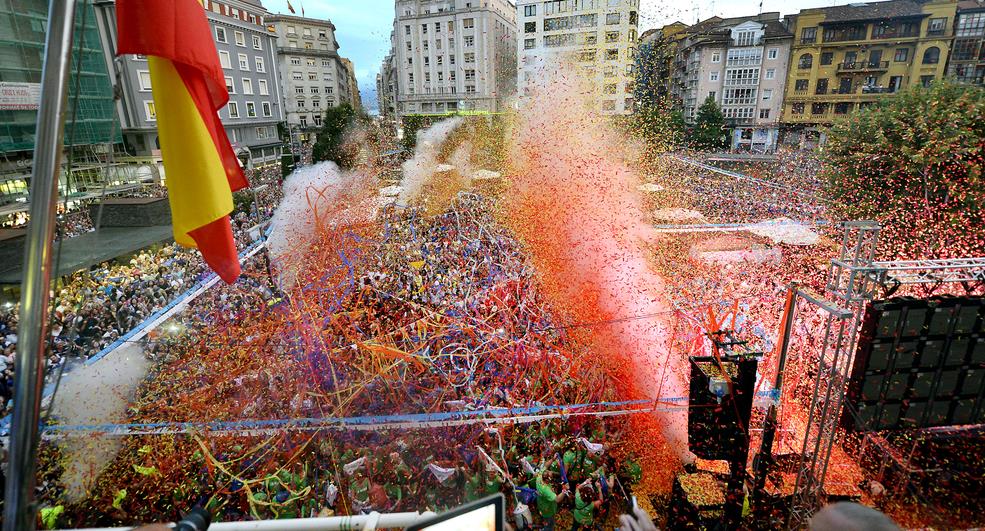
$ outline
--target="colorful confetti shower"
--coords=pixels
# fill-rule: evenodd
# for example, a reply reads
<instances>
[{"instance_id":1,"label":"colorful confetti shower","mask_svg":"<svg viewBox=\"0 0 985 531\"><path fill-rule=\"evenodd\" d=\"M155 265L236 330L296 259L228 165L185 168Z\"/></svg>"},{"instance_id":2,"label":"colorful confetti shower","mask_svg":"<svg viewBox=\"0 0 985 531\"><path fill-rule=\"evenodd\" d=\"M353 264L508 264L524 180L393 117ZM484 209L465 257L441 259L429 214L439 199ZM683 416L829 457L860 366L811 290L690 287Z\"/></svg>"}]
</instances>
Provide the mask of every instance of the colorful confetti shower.
<instances>
[{"instance_id":1,"label":"colorful confetti shower","mask_svg":"<svg viewBox=\"0 0 985 531\"><path fill-rule=\"evenodd\" d=\"M348 173L327 162L304 168L288 178L269 240L274 272L258 257L248 262L240 283L208 290L175 319L181 331L148 342L155 363L121 418L101 426L77 426L54 419L43 454L43 505L61 526L110 525L173 520L197 504L209 508L219 521L430 509L439 511L496 491L506 494L510 511L524 503L537 519L551 516L550 492L560 507L558 523L615 526L628 491L663 525L676 473L695 469L721 475L721 463L698 461L686 450L687 356L708 354L707 331L728 326L763 355L752 429L753 451L776 374L776 340L787 283L795 281L823 293L828 263L837 254L833 200L825 195L820 162L812 154L780 154L772 164L710 168L701 153L655 155L614 125L580 111L578 84L546 72L543 88L553 96L517 114L459 119L419 134L418 150L393 180L397 164L375 157ZM968 457L980 454L981 439L967 438L959 451L913 438L892 443L913 448L925 469L947 468L945 481L929 488L918 478L898 488L869 461L852 454L852 440L833 452L829 483L844 486L837 494L877 506L906 526L967 526L982 519L975 509L981 487L981 474ZM814 373L819 315L799 319L776 447L782 453L798 452ZM104 466L89 471L81 497L65 494L60 439L86 440L95 448L122 439L120 451ZM778 495L791 489L797 473L783 468L769 482ZM718 499L718 493L695 493L696 498Z\"/></svg>"}]
</instances>

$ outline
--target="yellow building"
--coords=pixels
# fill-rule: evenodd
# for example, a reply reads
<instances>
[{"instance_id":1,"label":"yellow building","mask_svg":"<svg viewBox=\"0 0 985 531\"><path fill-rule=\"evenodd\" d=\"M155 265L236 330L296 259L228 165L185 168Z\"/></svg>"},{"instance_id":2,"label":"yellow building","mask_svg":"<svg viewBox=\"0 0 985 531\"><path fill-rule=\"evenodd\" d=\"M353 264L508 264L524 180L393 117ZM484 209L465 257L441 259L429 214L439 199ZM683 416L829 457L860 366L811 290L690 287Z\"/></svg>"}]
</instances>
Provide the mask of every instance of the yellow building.
<instances>
[{"instance_id":1,"label":"yellow building","mask_svg":"<svg viewBox=\"0 0 985 531\"><path fill-rule=\"evenodd\" d=\"M883 2L858 3L826 8L806 9L789 19L794 36L785 91L783 121L795 131L814 131L813 136L819 136L820 128L845 115L914 84L927 85L943 77L951 43L957 2L953 0L892 0ZM796 133L786 135L785 143L795 142L801 136Z\"/></svg>"}]
</instances>

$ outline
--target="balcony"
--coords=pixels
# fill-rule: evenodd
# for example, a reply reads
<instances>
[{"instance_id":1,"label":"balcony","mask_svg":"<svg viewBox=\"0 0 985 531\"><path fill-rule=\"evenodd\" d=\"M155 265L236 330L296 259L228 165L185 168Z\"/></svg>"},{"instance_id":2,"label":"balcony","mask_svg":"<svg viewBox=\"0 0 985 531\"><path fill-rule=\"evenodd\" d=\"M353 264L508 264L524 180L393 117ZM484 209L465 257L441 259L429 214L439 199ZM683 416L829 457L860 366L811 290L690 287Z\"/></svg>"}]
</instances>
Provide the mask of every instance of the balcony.
<instances>
[{"instance_id":1,"label":"balcony","mask_svg":"<svg viewBox=\"0 0 985 531\"><path fill-rule=\"evenodd\" d=\"M858 61L854 62L845 62L837 64L837 72L855 72L878 71L883 71L888 70L889 65L889 61Z\"/></svg>"}]
</instances>

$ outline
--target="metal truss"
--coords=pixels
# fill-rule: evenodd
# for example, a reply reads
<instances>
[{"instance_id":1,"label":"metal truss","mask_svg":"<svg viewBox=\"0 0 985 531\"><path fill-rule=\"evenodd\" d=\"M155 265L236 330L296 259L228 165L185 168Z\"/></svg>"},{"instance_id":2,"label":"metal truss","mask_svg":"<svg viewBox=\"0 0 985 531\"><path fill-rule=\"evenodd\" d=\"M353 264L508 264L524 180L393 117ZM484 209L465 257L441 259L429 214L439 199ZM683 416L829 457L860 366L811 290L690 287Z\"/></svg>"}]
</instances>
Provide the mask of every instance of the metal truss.
<instances>
[{"instance_id":1,"label":"metal truss","mask_svg":"<svg viewBox=\"0 0 985 531\"><path fill-rule=\"evenodd\" d=\"M789 526L795 528L806 527L808 520L823 501L824 488L832 449L836 439L847 385L851 373L854 354L857 349L858 333L866 306L881 287L911 284L932 284L985 282L985 257L949 259L875 262L880 226L870 221L842 222L843 235L839 257L831 262L826 293L831 302L800 290L798 299L825 310L824 336L815 377L802 449L800 467L791 508Z\"/></svg>"}]
</instances>

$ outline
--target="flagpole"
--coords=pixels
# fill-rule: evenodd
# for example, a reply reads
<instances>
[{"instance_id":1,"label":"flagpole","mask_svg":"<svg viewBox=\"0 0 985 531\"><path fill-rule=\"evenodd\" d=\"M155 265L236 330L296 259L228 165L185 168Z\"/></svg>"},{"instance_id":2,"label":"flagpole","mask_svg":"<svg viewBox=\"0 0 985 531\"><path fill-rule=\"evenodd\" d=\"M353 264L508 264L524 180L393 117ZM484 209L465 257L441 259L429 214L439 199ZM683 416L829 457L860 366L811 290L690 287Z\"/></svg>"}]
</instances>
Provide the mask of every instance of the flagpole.
<instances>
[{"instance_id":1,"label":"flagpole","mask_svg":"<svg viewBox=\"0 0 985 531\"><path fill-rule=\"evenodd\" d=\"M11 428L8 476L6 485L3 530L8 531L34 530L36 526L36 506L33 499L36 484L35 469L41 399L45 366L45 341L51 276L52 246L55 223L54 216L58 193L57 187L61 164L67 85L70 70L75 1L49 0L45 52L41 83L41 100L38 113L30 195L30 220L25 251L16 361L17 370L14 391L14 409Z\"/></svg>"}]
</instances>

